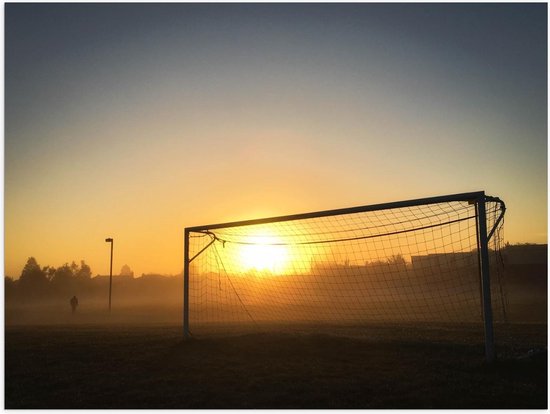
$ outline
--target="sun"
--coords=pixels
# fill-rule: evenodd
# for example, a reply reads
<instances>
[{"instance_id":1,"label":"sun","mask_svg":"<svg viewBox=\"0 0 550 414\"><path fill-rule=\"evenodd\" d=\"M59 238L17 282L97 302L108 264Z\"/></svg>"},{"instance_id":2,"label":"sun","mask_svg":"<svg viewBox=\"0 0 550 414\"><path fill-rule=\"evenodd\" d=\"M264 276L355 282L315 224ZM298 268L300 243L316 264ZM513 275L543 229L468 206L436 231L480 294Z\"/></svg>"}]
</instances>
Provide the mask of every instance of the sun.
<instances>
[{"instance_id":1,"label":"sun","mask_svg":"<svg viewBox=\"0 0 550 414\"><path fill-rule=\"evenodd\" d=\"M289 256L287 246L281 245L281 239L274 234L269 232L263 231L264 232L248 236L245 243L240 248L240 264L245 271L251 270L264 271L268 271L274 274L280 274L285 272L289 264Z\"/></svg>"}]
</instances>

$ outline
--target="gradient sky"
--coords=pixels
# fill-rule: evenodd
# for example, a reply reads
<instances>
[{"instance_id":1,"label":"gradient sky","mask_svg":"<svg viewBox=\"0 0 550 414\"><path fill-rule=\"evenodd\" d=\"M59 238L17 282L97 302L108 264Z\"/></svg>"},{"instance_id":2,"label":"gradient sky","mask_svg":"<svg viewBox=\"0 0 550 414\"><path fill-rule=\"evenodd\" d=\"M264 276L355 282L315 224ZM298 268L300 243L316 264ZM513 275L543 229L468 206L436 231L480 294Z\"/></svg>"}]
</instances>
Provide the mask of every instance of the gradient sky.
<instances>
[{"instance_id":1,"label":"gradient sky","mask_svg":"<svg viewBox=\"0 0 550 414\"><path fill-rule=\"evenodd\" d=\"M28 257L34 255L42 266L86 259L95 274L109 274L109 247L104 238L115 238L114 273L127 263L137 275L152 272L174 274L182 270L182 234L185 226L304 212L479 190L501 197L508 206L503 237L510 242L547 242L547 4L448 4L239 4L5 4L5 272L17 278Z\"/></svg>"}]
</instances>

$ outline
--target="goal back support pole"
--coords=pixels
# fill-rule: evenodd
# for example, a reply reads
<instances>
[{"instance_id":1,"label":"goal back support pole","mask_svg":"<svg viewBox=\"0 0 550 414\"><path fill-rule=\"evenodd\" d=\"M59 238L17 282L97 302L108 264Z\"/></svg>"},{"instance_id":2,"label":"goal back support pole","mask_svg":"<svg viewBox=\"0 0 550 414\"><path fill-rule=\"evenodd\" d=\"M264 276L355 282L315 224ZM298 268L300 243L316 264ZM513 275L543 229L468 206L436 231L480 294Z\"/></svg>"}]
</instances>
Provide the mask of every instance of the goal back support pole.
<instances>
[{"instance_id":1,"label":"goal back support pole","mask_svg":"<svg viewBox=\"0 0 550 414\"><path fill-rule=\"evenodd\" d=\"M494 361L495 357L494 346L493 323L493 319L491 303L490 277L489 268L489 255L487 230L486 198L484 193L477 198L478 229L477 227L479 250L479 259L481 275L482 294L483 316L485 336L485 353L487 362L490 363Z\"/></svg>"},{"instance_id":2,"label":"goal back support pole","mask_svg":"<svg viewBox=\"0 0 550 414\"><path fill-rule=\"evenodd\" d=\"M185 229L184 234L184 256L183 287L183 327L184 339L189 339L191 335L189 328L189 266L190 262L189 257L189 237L190 231L187 229Z\"/></svg>"}]
</instances>

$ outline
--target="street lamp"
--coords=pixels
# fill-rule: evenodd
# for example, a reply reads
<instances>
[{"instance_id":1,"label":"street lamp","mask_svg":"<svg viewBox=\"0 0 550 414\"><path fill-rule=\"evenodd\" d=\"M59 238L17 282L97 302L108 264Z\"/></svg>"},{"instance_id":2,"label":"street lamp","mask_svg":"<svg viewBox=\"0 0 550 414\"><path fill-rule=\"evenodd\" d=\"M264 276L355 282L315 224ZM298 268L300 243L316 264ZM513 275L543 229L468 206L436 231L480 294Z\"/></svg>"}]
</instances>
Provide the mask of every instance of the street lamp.
<instances>
[{"instance_id":1,"label":"street lamp","mask_svg":"<svg viewBox=\"0 0 550 414\"><path fill-rule=\"evenodd\" d=\"M111 312L111 302L112 282L112 274L113 254L113 238L107 238L106 237L105 242L111 243L110 265L110 270L109 289L109 312Z\"/></svg>"}]
</instances>

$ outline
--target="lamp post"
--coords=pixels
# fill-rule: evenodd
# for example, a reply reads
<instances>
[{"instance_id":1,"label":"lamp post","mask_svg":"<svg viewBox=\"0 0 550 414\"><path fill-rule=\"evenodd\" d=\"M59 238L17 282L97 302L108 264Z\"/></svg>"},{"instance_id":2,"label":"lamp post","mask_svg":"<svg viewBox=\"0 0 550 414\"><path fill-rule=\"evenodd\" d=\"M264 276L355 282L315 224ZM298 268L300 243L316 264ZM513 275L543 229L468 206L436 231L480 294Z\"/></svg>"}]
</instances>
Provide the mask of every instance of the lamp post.
<instances>
[{"instance_id":1,"label":"lamp post","mask_svg":"<svg viewBox=\"0 0 550 414\"><path fill-rule=\"evenodd\" d=\"M113 254L113 238L107 238L106 237L105 242L111 243L110 265L110 270L109 289L109 314L111 311L111 302L112 282L112 274Z\"/></svg>"}]
</instances>

